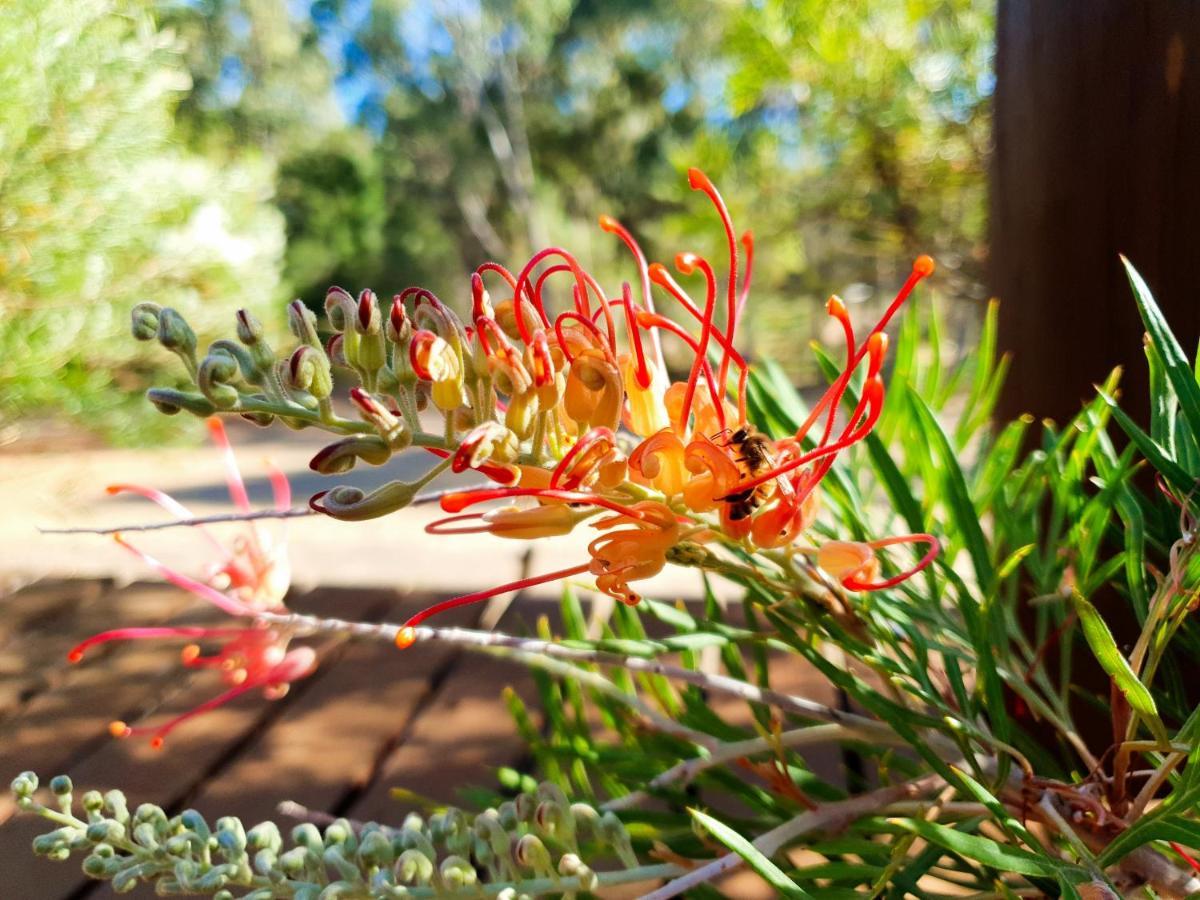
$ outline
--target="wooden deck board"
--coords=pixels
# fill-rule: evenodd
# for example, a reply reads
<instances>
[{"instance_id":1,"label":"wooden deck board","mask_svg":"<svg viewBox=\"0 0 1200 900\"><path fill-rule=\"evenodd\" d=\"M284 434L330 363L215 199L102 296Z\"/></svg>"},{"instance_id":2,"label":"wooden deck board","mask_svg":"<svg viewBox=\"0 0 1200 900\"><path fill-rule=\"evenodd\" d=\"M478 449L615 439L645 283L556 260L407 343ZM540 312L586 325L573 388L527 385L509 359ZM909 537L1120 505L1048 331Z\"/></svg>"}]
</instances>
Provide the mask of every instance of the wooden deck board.
<instances>
[{"instance_id":1,"label":"wooden deck board","mask_svg":"<svg viewBox=\"0 0 1200 900\"><path fill-rule=\"evenodd\" d=\"M402 652L383 644L362 642L351 645L334 669L298 702L286 710L267 730L260 732L246 749L216 776L206 782L188 804L208 816L237 815L248 825L266 818L280 819L275 807L284 798L316 810L338 815L369 785L379 762L411 727L438 681L454 663L452 651L443 646L416 646ZM433 601L426 594L396 599L385 617L388 621L400 621ZM479 607L466 607L446 613L446 623L470 628L478 618Z\"/></svg>"},{"instance_id":2,"label":"wooden deck board","mask_svg":"<svg viewBox=\"0 0 1200 900\"><path fill-rule=\"evenodd\" d=\"M439 685L410 729L379 767L375 781L343 812L348 817L362 821L400 823L408 811L429 812L417 803L395 799L393 789L405 790L437 803L454 804L461 802L461 791L466 787L495 785L494 769L516 761L524 750L502 700L502 691L509 685L527 698L532 692L532 680L521 666L464 650L456 655L455 664ZM518 597L500 619L496 630L506 630L521 613L522 605Z\"/></svg>"},{"instance_id":3,"label":"wooden deck board","mask_svg":"<svg viewBox=\"0 0 1200 900\"><path fill-rule=\"evenodd\" d=\"M269 727L290 706L297 703L336 668L337 661L348 645L337 640L326 642L317 671L310 678L297 683L285 698L270 704L255 696L241 698L206 715L202 726L184 727L170 736L169 750L154 751L145 739L115 740L110 738L96 745L93 751L65 767L79 791L120 787L133 805L149 801L170 809L179 808L251 740L258 730ZM39 820L20 816L0 827L0 861L21 860L17 865L5 866L5 888L15 897L56 899L80 895L102 887L84 877L77 866L28 861L28 841L45 827ZM143 697L151 721L166 714L189 709L221 691L211 673L180 673L172 682L174 689ZM313 604L311 596L298 598L297 608L308 610L318 607L327 614L370 620L383 614L394 602L393 592L369 591L324 592L336 602ZM114 715L105 707L76 710L75 716L89 718L101 727ZM34 767L47 777L55 773L41 761ZM110 685L121 681L118 672L109 670ZM113 661L119 663L129 655L113 653ZM158 648L174 656L177 649Z\"/></svg>"},{"instance_id":4,"label":"wooden deck board","mask_svg":"<svg viewBox=\"0 0 1200 900\"><path fill-rule=\"evenodd\" d=\"M175 642L129 642L98 649L82 666L69 666L65 651L90 633L120 625L213 622L221 617L181 592L159 585L136 585L119 589L97 582L35 585L5 599L9 615L0 618L0 718L0 777L7 779L28 768L47 778L65 770L75 781L77 789L120 787L133 805L152 801L174 812L191 805L208 816L239 815L248 826L269 816L286 825L274 808L288 798L319 812L394 823L420 804L395 799L392 788L405 789L437 803L461 802L464 787L495 785L495 768L525 759L525 751L500 697L504 687L511 684L526 700L535 697L531 677L522 666L471 652L421 644L402 653L377 644L326 639L317 672L272 704L255 695L239 699L170 735L166 751L153 751L143 738L115 742L105 731L109 719L157 721L207 700L222 690L212 673L183 670ZM51 863L33 858L28 841L48 828L42 820L23 816L4 822L14 808L8 796L0 796L0 896L44 900L71 900L112 896L109 886L83 878L77 862ZM319 590L291 599L297 610L354 619L398 621L432 599L388 590ZM520 598L501 617L500 630L529 634L542 612L557 622L556 604ZM779 659L778 685L829 703L828 689L813 670ZM735 721L749 717L741 701L715 697L714 708ZM443 616L442 624L476 624L483 606L471 606ZM819 766L837 777L837 759ZM129 896L149 899L153 892L140 888Z\"/></svg>"}]
</instances>

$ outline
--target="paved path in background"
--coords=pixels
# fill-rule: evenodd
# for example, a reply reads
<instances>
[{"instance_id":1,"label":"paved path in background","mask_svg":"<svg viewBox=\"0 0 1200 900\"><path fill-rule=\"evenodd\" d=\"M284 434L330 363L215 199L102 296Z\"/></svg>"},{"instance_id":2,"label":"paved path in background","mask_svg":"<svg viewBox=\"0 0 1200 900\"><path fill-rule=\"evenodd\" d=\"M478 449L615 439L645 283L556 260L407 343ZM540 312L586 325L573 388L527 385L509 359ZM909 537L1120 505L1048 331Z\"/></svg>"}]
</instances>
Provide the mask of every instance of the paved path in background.
<instances>
[{"instance_id":1,"label":"paved path in background","mask_svg":"<svg viewBox=\"0 0 1200 900\"><path fill-rule=\"evenodd\" d=\"M127 582L149 577L144 565L105 537L90 535L42 535L36 527L107 526L159 521L169 518L150 502L131 496L106 496L105 485L130 481L169 492L198 516L232 512L217 451L208 444L200 447L145 450L78 450L70 452L4 453L0 458L0 587L13 587L43 578L108 577ZM320 586L401 587L412 590L476 590L516 578L527 550L529 572L547 571L583 562L593 530L585 527L566 537L528 542L506 540L485 535L433 537L424 533L424 525L444 514L429 505L366 522L348 523L316 517L291 520L286 524L296 585L305 589ZM410 480L427 469L433 457L421 451L408 451L380 468L361 465L348 474L325 477L310 471L307 462L324 441L319 433L257 428L234 422L229 430L254 505L270 506L270 491L263 462L270 458L291 480L297 506L313 493L343 483L369 489L396 478ZM163 561L194 573L207 552L199 538L181 529L129 536ZM644 586L646 595L667 599L699 596L700 586L696 572L670 569ZM432 487L479 482L478 475L443 476ZM534 595L555 596L556 585L533 590ZM268 523L268 528L281 529L282 523Z\"/></svg>"}]
</instances>

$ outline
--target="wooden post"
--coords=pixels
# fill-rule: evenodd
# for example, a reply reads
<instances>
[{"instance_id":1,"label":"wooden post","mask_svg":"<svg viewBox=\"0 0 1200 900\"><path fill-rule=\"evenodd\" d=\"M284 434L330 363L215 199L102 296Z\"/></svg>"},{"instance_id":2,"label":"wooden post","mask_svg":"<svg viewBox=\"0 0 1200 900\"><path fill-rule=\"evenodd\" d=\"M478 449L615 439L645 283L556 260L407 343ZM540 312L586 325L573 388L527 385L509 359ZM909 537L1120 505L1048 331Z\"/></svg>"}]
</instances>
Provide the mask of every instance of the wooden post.
<instances>
[{"instance_id":1,"label":"wooden post","mask_svg":"<svg viewBox=\"0 0 1200 900\"><path fill-rule=\"evenodd\" d=\"M1132 415L1144 422L1148 405L1141 325L1117 256L1123 252L1144 275L1189 355L1195 351L1200 329L1200 3L1193 0L998 0L994 159L991 177L990 290L1001 299L1000 338L1002 348L1015 354L1011 376L998 413L1005 420L1026 411L1064 421L1093 395L1092 388L1116 363L1125 366L1123 397Z\"/></svg>"}]
</instances>

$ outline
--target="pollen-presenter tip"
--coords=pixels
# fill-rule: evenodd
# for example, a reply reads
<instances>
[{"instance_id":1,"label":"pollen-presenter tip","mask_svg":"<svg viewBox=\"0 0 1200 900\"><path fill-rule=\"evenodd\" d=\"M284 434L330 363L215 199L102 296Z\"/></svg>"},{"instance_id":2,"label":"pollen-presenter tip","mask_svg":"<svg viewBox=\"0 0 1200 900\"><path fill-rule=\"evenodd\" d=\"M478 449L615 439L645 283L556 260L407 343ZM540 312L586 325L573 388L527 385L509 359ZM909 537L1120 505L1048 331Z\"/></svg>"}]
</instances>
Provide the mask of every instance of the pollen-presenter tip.
<instances>
[{"instance_id":1,"label":"pollen-presenter tip","mask_svg":"<svg viewBox=\"0 0 1200 900\"><path fill-rule=\"evenodd\" d=\"M415 629L409 626L406 626L399 629L396 636L395 641L396 646L402 650L409 648L415 643L416 637Z\"/></svg>"},{"instance_id":2,"label":"pollen-presenter tip","mask_svg":"<svg viewBox=\"0 0 1200 900\"><path fill-rule=\"evenodd\" d=\"M913 268L914 273L922 277L929 277L935 271L936 265L932 257L927 255L921 255L914 261Z\"/></svg>"},{"instance_id":3,"label":"pollen-presenter tip","mask_svg":"<svg viewBox=\"0 0 1200 900\"><path fill-rule=\"evenodd\" d=\"M689 185L693 190L697 190L701 189L709 183L707 176L698 168L693 167L688 169L687 173L688 177Z\"/></svg>"},{"instance_id":4,"label":"pollen-presenter tip","mask_svg":"<svg viewBox=\"0 0 1200 900\"><path fill-rule=\"evenodd\" d=\"M78 663L83 659L84 654L82 650L75 648L70 651L67 655L68 661L73 664Z\"/></svg>"},{"instance_id":5,"label":"pollen-presenter tip","mask_svg":"<svg viewBox=\"0 0 1200 900\"><path fill-rule=\"evenodd\" d=\"M162 750L164 743L164 738L161 736L154 736L150 742L150 747L154 750Z\"/></svg>"},{"instance_id":6,"label":"pollen-presenter tip","mask_svg":"<svg viewBox=\"0 0 1200 900\"><path fill-rule=\"evenodd\" d=\"M610 232L614 230L618 227L617 221L612 216L605 214L599 215L599 226L602 230Z\"/></svg>"},{"instance_id":7,"label":"pollen-presenter tip","mask_svg":"<svg viewBox=\"0 0 1200 900\"><path fill-rule=\"evenodd\" d=\"M132 729L124 722L119 720L115 720L109 723L108 729L110 734L116 738L126 738L132 733Z\"/></svg>"}]
</instances>

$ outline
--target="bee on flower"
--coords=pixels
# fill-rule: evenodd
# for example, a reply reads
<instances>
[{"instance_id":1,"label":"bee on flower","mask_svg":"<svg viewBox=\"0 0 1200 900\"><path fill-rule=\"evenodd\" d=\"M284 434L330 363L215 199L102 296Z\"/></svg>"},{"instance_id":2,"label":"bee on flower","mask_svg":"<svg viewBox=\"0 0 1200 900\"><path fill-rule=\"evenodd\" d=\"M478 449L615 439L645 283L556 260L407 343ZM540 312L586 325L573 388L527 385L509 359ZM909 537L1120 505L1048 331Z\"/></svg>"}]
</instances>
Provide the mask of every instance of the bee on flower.
<instances>
[{"instance_id":1,"label":"bee on flower","mask_svg":"<svg viewBox=\"0 0 1200 900\"><path fill-rule=\"evenodd\" d=\"M161 747L166 736L179 725L256 688L271 700L285 695L291 683L311 674L316 665L316 655L311 647L289 648L290 636L277 628L252 621L248 624L213 627L166 626L117 628L91 636L69 651L69 661L79 663L91 648L118 640L179 639L187 641L181 652L182 664L191 669L215 669L226 689L223 693L157 726L131 726L118 720L110 723L110 732L117 737L148 734L155 749ZM287 611L283 601L290 584L290 568L284 536L271 536L259 521L247 521L245 530L227 545L202 526L195 526L214 552L214 558L202 575L194 577L172 569L116 533L115 541L172 584L195 595L233 617L253 619L257 613ZM208 426L221 455L231 499L239 513L251 512L249 498L221 420L211 417ZM183 521L194 517L188 509L163 491L132 484L119 484L108 487L109 494L132 493L145 497ZM276 510L287 510L291 503L290 485L282 472L272 467L269 473ZM216 651L205 653L200 642L217 645Z\"/></svg>"}]
</instances>

